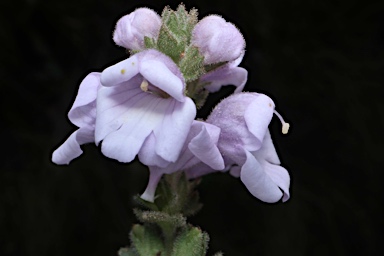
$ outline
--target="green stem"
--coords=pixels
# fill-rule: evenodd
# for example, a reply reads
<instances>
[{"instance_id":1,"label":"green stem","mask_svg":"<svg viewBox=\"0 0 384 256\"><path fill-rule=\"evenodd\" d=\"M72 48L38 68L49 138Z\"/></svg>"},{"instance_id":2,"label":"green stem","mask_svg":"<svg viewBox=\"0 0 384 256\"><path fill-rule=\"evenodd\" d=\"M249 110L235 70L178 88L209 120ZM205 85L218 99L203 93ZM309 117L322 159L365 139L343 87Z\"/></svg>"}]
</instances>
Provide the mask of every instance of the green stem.
<instances>
[{"instance_id":1,"label":"green stem","mask_svg":"<svg viewBox=\"0 0 384 256\"><path fill-rule=\"evenodd\" d=\"M176 227L173 225L169 223L165 223L160 225L161 227L164 239L164 243L165 251L166 256L171 256L172 254L174 242Z\"/></svg>"},{"instance_id":2,"label":"green stem","mask_svg":"<svg viewBox=\"0 0 384 256\"><path fill-rule=\"evenodd\" d=\"M158 185L156 193L157 198L154 203L147 202L139 197L135 197L135 200L146 210L134 209L134 213L140 222L144 223L144 225L135 225L131 232L131 249L137 251L139 255L156 255L160 252L162 256L191 255L198 256L204 255L207 242L202 231L187 224L186 217L196 213L201 207L196 189L199 181L189 181L182 172L165 175ZM159 235L159 230L161 233L161 238Z\"/></svg>"}]
</instances>

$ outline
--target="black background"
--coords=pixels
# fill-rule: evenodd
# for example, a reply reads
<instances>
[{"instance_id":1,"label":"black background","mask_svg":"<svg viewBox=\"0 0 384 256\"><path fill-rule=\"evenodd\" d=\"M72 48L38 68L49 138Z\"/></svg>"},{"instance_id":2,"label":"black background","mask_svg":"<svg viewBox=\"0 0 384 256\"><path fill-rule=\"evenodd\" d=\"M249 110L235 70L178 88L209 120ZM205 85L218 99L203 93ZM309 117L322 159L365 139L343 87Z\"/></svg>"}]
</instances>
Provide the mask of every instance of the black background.
<instances>
[{"instance_id":1,"label":"black background","mask_svg":"<svg viewBox=\"0 0 384 256\"><path fill-rule=\"evenodd\" d=\"M275 1L260 0L250 1L184 1L187 8L197 7L201 18L210 13L218 13L241 29L247 43L247 51L241 66L250 71L246 90L266 93L274 99L278 109L292 125L289 135L281 135L281 124L274 118L270 127L282 164L290 171L292 198L286 203L266 204L252 197L238 180L226 174L215 174L205 177L199 189L204 207L190 222L208 232L211 238L209 255L221 249L227 255L374 255L382 252L383 206L383 136L384 2L370 3L363 1L307 1L303 0ZM140 6L147 6L159 12L168 4L175 9L178 2L152 1L53 1L29 0L25 1L4 1L0 4L1 94L1 146L2 150L0 180L0 255L115 255L119 248L128 244L128 232L134 222L132 196L143 191L147 181L147 169L139 163L120 164L103 156L93 144L83 146L84 154L67 166L56 166L50 162L51 154L75 128L66 117L74 99L80 82L90 71L98 71L126 57L124 50L114 45L111 39L116 20ZM207 107L198 116L204 117L219 99L233 92L232 87L210 97Z\"/></svg>"}]
</instances>

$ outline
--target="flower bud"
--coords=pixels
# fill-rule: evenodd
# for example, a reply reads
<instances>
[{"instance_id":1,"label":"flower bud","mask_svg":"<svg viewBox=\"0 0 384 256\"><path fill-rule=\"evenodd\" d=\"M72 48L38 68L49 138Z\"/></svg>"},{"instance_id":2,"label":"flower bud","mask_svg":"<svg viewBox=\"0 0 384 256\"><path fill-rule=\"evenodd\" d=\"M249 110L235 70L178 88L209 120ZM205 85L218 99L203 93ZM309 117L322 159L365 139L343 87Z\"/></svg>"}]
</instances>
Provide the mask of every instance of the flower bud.
<instances>
[{"instance_id":1,"label":"flower bud","mask_svg":"<svg viewBox=\"0 0 384 256\"><path fill-rule=\"evenodd\" d=\"M129 14L124 16L118 20L113 36L113 40L117 45L133 50L145 50L144 41L144 37L146 36L150 38L157 38L158 37L161 25L161 19L159 15L151 9L145 8L138 8L133 12Z\"/></svg>"},{"instance_id":2,"label":"flower bud","mask_svg":"<svg viewBox=\"0 0 384 256\"><path fill-rule=\"evenodd\" d=\"M204 18L199 22L197 23L192 32L192 44L198 47L201 54L204 55L204 65L235 60L241 55L245 47L245 41L239 30L231 23L225 21L222 17L215 15L211 15Z\"/></svg>"}]
</instances>

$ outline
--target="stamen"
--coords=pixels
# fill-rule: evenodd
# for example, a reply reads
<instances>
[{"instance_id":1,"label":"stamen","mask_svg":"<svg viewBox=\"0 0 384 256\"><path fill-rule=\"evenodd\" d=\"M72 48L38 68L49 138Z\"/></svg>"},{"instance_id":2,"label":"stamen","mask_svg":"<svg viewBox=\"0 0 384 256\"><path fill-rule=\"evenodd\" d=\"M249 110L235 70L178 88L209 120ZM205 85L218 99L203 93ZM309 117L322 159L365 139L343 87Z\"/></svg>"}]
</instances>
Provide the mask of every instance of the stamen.
<instances>
[{"instance_id":1,"label":"stamen","mask_svg":"<svg viewBox=\"0 0 384 256\"><path fill-rule=\"evenodd\" d=\"M159 97L164 98L168 98L171 96L162 90L158 88L153 86L154 85L150 85L146 79L143 79L142 83L140 85L141 90L144 92L159 96Z\"/></svg>"},{"instance_id":2,"label":"stamen","mask_svg":"<svg viewBox=\"0 0 384 256\"><path fill-rule=\"evenodd\" d=\"M285 122L281 115L275 110L274 109L274 114L279 118L282 124L282 132L283 134L287 134L290 126L290 124Z\"/></svg>"},{"instance_id":3,"label":"stamen","mask_svg":"<svg viewBox=\"0 0 384 256\"><path fill-rule=\"evenodd\" d=\"M149 82L144 79L141 84L140 87L142 91L147 92L148 90L148 86L149 84L147 83Z\"/></svg>"}]
</instances>

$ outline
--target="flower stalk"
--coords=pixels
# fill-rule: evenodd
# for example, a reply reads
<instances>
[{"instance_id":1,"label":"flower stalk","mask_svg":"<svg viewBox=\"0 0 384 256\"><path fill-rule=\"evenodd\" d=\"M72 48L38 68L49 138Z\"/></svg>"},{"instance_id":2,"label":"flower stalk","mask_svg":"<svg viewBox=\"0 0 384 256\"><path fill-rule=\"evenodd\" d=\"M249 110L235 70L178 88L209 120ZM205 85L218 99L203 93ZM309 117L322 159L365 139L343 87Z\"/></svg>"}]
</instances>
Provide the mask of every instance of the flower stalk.
<instances>
[{"instance_id":1,"label":"flower stalk","mask_svg":"<svg viewBox=\"0 0 384 256\"><path fill-rule=\"evenodd\" d=\"M200 181L199 179L189 181L184 172L178 172L167 175L164 175L157 188L154 203L151 203L142 199L138 195L134 199L140 207L133 210L135 215L142 224L135 224L130 235L132 245L128 248L121 248L118 254L123 256L130 255L153 255L176 256L187 255L196 256L205 255L208 247L209 236L199 228L193 226L187 223L186 217L196 214L201 208L198 193L196 189Z\"/></svg>"}]
</instances>

